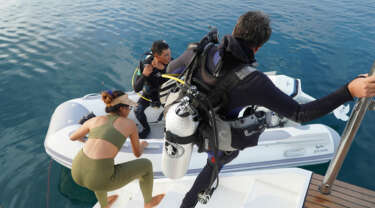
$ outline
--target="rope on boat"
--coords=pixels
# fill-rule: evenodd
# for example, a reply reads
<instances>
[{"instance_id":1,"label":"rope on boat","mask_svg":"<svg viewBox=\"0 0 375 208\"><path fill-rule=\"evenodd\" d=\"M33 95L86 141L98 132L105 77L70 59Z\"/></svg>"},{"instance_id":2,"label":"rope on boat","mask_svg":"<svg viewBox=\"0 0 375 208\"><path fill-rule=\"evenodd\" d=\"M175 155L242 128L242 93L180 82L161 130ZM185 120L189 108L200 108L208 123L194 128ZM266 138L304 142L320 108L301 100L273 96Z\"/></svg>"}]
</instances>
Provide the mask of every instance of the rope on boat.
<instances>
[{"instance_id":1,"label":"rope on boat","mask_svg":"<svg viewBox=\"0 0 375 208\"><path fill-rule=\"evenodd\" d=\"M46 208L49 208L49 204L50 188L50 176L52 165L53 160L51 159L49 163L48 170L48 179L47 186L46 201Z\"/></svg>"}]
</instances>

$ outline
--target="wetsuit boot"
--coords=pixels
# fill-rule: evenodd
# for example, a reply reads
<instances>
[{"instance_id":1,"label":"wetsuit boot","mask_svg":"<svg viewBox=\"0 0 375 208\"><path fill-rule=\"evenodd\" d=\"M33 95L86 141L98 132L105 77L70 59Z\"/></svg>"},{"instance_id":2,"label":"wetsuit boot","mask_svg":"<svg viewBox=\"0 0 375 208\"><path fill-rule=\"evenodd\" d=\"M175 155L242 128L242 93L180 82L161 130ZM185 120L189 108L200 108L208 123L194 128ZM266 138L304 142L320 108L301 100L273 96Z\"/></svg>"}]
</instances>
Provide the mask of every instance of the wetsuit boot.
<instances>
[{"instance_id":1,"label":"wetsuit boot","mask_svg":"<svg viewBox=\"0 0 375 208\"><path fill-rule=\"evenodd\" d=\"M180 208L194 208L198 202L198 194L203 191L209 188L210 182L209 178L210 179L214 170L213 164L209 161L211 161L213 156L213 152L208 152L208 157L207 162L205 166L201 171L194 182L193 186L191 188L186 194L180 206ZM239 152L238 150L232 152L224 153L223 151L219 151L218 154L218 159L217 157L216 161L218 163L219 173L220 171L224 165L230 162L238 156Z\"/></svg>"}]
</instances>

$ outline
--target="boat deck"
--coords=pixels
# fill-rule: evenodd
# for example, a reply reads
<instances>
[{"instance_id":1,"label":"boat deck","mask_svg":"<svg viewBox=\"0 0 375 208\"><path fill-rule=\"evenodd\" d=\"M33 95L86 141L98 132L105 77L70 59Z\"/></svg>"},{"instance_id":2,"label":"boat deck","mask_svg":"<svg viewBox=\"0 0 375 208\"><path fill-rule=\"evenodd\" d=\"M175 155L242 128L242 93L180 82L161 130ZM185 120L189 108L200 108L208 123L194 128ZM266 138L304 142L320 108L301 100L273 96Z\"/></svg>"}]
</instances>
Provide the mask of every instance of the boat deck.
<instances>
[{"instance_id":1,"label":"boat deck","mask_svg":"<svg viewBox=\"0 0 375 208\"><path fill-rule=\"evenodd\" d=\"M309 187L309 188L304 205L304 208L375 208L375 191L374 191L356 186L337 180L335 181L331 191L330 195L321 194L318 189L321 184L324 177L317 174L313 174Z\"/></svg>"}]
</instances>

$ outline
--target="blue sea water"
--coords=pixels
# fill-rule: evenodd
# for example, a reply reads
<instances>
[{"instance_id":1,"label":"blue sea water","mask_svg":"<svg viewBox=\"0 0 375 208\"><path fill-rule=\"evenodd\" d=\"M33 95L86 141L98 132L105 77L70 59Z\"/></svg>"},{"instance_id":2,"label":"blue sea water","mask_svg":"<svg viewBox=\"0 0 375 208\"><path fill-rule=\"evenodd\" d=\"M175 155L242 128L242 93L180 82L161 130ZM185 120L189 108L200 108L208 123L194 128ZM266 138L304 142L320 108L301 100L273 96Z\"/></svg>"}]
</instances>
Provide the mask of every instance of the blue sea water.
<instances>
[{"instance_id":1,"label":"blue sea water","mask_svg":"<svg viewBox=\"0 0 375 208\"><path fill-rule=\"evenodd\" d=\"M61 194L58 188L61 167L54 162L49 170L50 159L45 152L43 144L50 117L57 106L64 101L106 89L116 89L131 90L131 76L141 54L148 50L153 40L164 39L170 44L173 56L176 57L183 52L188 43L198 41L208 30L209 25L218 27L220 34L230 34L237 19L241 14L249 10L261 10L270 15L272 22L273 33L269 42L255 55L259 63L259 70L266 71L275 70L282 74L300 78L305 92L315 97L322 97L346 83L360 73L367 73L375 60L375 2L371 0L342 1L326 0L317 1L295 0L244 1L239 0L207 1L142 0L132 1L109 0L105 1L91 0L70 1L54 0L0 0L0 201L0 208L46 207L48 202L48 207L90 207L90 204L68 199ZM375 137L375 112L368 112L348 154L338 178L347 182L375 190ZM344 122L336 120L331 114L315 121L332 127L341 133L345 126Z\"/></svg>"}]
</instances>

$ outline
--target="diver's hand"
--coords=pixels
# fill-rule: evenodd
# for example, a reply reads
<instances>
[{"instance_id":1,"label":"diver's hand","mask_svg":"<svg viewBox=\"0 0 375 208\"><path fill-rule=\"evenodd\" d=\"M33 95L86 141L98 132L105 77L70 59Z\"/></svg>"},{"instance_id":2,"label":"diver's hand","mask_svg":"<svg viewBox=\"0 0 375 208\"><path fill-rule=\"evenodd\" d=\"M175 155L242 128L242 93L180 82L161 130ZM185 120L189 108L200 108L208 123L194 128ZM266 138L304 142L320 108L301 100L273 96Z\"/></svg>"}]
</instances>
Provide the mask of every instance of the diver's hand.
<instances>
[{"instance_id":1,"label":"diver's hand","mask_svg":"<svg viewBox=\"0 0 375 208\"><path fill-rule=\"evenodd\" d=\"M375 75L373 76L368 76L366 77L362 76L351 81L348 85L348 89L352 97L362 98L363 97L371 97L375 96Z\"/></svg>"},{"instance_id":2,"label":"diver's hand","mask_svg":"<svg viewBox=\"0 0 375 208\"><path fill-rule=\"evenodd\" d=\"M153 68L152 64L146 64L143 70L142 74L147 77L152 73L153 69Z\"/></svg>"},{"instance_id":3,"label":"diver's hand","mask_svg":"<svg viewBox=\"0 0 375 208\"><path fill-rule=\"evenodd\" d=\"M152 64L153 67L159 70L163 70L165 67L166 66L162 63L157 60L159 59L154 58L151 64Z\"/></svg>"},{"instance_id":4,"label":"diver's hand","mask_svg":"<svg viewBox=\"0 0 375 208\"><path fill-rule=\"evenodd\" d=\"M368 73L364 74L360 74L355 78L364 78L368 77Z\"/></svg>"}]
</instances>

